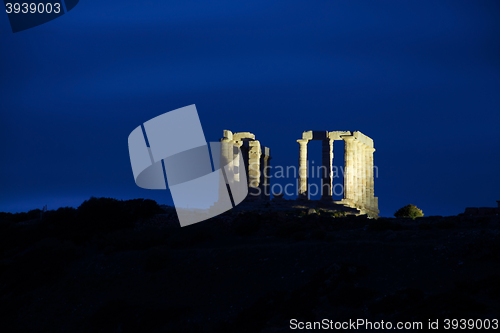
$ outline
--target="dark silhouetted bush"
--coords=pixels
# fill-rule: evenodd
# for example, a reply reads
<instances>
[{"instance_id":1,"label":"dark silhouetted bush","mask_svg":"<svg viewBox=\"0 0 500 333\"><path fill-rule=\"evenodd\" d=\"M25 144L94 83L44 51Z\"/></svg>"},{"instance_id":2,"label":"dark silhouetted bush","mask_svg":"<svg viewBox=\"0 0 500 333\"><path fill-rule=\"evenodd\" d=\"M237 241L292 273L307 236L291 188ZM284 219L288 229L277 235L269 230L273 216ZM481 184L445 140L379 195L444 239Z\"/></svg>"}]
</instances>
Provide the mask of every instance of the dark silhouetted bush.
<instances>
[{"instance_id":1,"label":"dark silhouetted bush","mask_svg":"<svg viewBox=\"0 0 500 333\"><path fill-rule=\"evenodd\" d=\"M152 200L136 199L124 201L120 201L112 198L100 198L92 197L80 205L76 211L75 221L72 225L71 230L79 239L85 239L97 233L106 233L115 230L130 228L134 227L134 223L140 219L147 219L162 211L158 204ZM66 213L69 215L69 211L65 212L61 212L61 214Z\"/></svg>"},{"instance_id":2,"label":"dark silhouetted bush","mask_svg":"<svg viewBox=\"0 0 500 333\"><path fill-rule=\"evenodd\" d=\"M404 218L410 218L414 219L418 217L422 217L424 216L423 212L414 205L408 205L399 209L394 215L395 217Z\"/></svg>"},{"instance_id":3,"label":"dark silhouetted bush","mask_svg":"<svg viewBox=\"0 0 500 333\"><path fill-rule=\"evenodd\" d=\"M154 200L148 199L133 199L131 200L124 201L124 208L128 215L129 214L134 221L142 219L148 219L152 217L157 214L164 212L159 205Z\"/></svg>"},{"instance_id":4,"label":"dark silhouetted bush","mask_svg":"<svg viewBox=\"0 0 500 333\"><path fill-rule=\"evenodd\" d=\"M74 222L76 215L77 209L70 207L61 207L55 211L53 210L45 212L43 216L43 222L48 225L52 225L56 228L66 226Z\"/></svg>"},{"instance_id":5,"label":"dark silhouetted bush","mask_svg":"<svg viewBox=\"0 0 500 333\"><path fill-rule=\"evenodd\" d=\"M14 213L15 214L11 213L0 212L0 220L9 221L16 223L33 220L38 219L40 219L42 210L38 209L35 209L28 212Z\"/></svg>"},{"instance_id":6,"label":"dark silhouetted bush","mask_svg":"<svg viewBox=\"0 0 500 333\"><path fill-rule=\"evenodd\" d=\"M75 228L84 235L90 235L99 232L107 232L119 229L132 227L134 222L131 216L125 211L123 202L110 198L98 198L92 197L79 205L77 212L77 220L75 224Z\"/></svg>"}]
</instances>

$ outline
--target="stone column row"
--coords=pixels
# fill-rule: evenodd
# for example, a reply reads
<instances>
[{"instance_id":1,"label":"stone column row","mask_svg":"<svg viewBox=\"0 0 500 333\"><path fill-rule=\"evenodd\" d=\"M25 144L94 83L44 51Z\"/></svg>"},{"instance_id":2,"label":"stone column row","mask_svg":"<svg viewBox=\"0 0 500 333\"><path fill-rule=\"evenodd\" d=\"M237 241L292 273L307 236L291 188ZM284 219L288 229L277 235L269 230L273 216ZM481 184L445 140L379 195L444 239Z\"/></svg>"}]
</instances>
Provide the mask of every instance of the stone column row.
<instances>
[{"instance_id":1,"label":"stone column row","mask_svg":"<svg viewBox=\"0 0 500 333\"><path fill-rule=\"evenodd\" d=\"M333 176L333 140L328 138L326 139L322 139L322 164L321 168L322 172L321 181L321 196L322 200L333 200L332 196ZM307 198L308 183L307 178L308 171L307 168L308 163L307 154L307 145L310 140L308 139L300 139L296 141L299 143L299 169L298 173L299 177L298 184L298 199L303 199Z\"/></svg>"},{"instance_id":2,"label":"stone column row","mask_svg":"<svg viewBox=\"0 0 500 333\"><path fill-rule=\"evenodd\" d=\"M307 198L308 185L307 174L308 174L307 145L310 140L322 140L322 176L321 181L322 199L333 200L332 196L333 176L333 144L334 140L344 140L345 145L344 166L344 196L343 201L350 206L372 211L378 213L378 201L374 194L373 152L375 151L371 139L358 132L339 131L337 132L326 132L326 139L323 132L318 132L311 131L303 133L303 138L297 141L299 144L299 172L298 187L299 199Z\"/></svg>"},{"instance_id":3,"label":"stone column row","mask_svg":"<svg viewBox=\"0 0 500 333\"><path fill-rule=\"evenodd\" d=\"M263 147L261 148L260 142L256 140L254 134L247 132L234 133L224 129L224 137L220 140L221 144L221 158L220 162L222 166L226 165L230 172L235 176L229 182L240 182L242 177L240 177L242 172L246 171L246 177L248 185L249 199L257 199L265 197L265 193L269 193L270 180L269 172L264 172L269 165L270 157L269 148ZM241 152L243 158L244 166L240 166L239 153ZM263 154L262 148L265 150Z\"/></svg>"}]
</instances>

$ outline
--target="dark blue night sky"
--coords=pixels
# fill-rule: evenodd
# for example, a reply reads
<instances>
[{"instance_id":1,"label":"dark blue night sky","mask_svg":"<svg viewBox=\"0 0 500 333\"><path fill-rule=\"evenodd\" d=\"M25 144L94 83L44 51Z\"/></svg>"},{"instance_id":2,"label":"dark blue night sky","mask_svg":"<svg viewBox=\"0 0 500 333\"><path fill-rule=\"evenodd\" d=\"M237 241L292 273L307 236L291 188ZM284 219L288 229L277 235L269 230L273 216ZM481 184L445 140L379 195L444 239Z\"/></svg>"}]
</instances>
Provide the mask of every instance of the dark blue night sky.
<instances>
[{"instance_id":1,"label":"dark blue night sky","mask_svg":"<svg viewBox=\"0 0 500 333\"><path fill-rule=\"evenodd\" d=\"M208 141L218 141L224 129L253 132L262 144L271 148L274 165L298 165L298 139L305 130L358 130L375 139L375 163L380 171L374 185L382 216L391 216L399 208L410 203L418 206L427 215L454 215L462 212L466 206L495 206L500 196L500 3L496 1L258 1L100 1L82 0L71 12L43 25L13 34L6 13L0 16L0 211L18 212L43 207L77 206L91 196L106 196L120 199L151 198L162 204L172 204L170 192L145 190L135 186L128 154L127 139L130 132L140 124L162 113L195 103ZM311 144L311 159L320 161L320 142Z\"/></svg>"}]
</instances>

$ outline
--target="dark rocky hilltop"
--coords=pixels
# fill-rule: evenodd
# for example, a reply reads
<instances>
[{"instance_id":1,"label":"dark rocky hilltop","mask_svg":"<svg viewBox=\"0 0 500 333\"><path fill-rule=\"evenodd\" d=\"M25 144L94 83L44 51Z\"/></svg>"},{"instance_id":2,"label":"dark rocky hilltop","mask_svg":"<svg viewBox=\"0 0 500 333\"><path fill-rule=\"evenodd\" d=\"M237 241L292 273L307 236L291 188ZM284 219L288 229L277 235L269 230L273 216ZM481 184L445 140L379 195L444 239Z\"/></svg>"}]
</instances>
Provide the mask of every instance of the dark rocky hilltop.
<instances>
[{"instance_id":1,"label":"dark rocky hilltop","mask_svg":"<svg viewBox=\"0 0 500 333\"><path fill-rule=\"evenodd\" d=\"M311 322L327 319L337 322L360 319L389 322L423 322L426 326L429 320L452 318L498 318L500 307L500 219L499 215L475 216L424 217L415 219L389 218L369 219L365 216L347 216L318 209L300 210L232 211L189 227L179 228L174 208L158 205L150 200L119 201L105 198L92 198L77 209L65 208L41 214L39 210L20 214L0 213L0 309L3 331L36 332L152 332L284 332L290 330L290 321Z\"/></svg>"}]
</instances>

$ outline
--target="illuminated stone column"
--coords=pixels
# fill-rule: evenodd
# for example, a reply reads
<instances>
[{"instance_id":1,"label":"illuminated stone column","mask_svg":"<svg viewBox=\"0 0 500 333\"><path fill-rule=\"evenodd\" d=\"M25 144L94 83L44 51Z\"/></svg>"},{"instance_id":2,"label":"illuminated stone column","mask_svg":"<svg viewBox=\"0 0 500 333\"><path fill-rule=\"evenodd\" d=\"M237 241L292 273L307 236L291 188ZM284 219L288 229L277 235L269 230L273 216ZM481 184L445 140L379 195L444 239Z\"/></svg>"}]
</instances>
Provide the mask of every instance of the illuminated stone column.
<instances>
[{"instance_id":1,"label":"illuminated stone column","mask_svg":"<svg viewBox=\"0 0 500 333\"><path fill-rule=\"evenodd\" d=\"M300 139L296 141L299 143L299 168L298 173L299 177L298 184L298 195L299 195L298 199L307 199L307 143L310 141L306 139Z\"/></svg>"},{"instance_id":2,"label":"illuminated stone column","mask_svg":"<svg viewBox=\"0 0 500 333\"><path fill-rule=\"evenodd\" d=\"M366 150L367 146L363 143L360 144L361 160L360 168L361 184L361 204L362 208L366 209L367 205L366 195L367 191L366 162Z\"/></svg>"},{"instance_id":3,"label":"illuminated stone column","mask_svg":"<svg viewBox=\"0 0 500 333\"><path fill-rule=\"evenodd\" d=\"M354 200L354 141L354 137L350 136L343 136L344 144L345 147L344 152L344 200L348 203L352 204Z\"/></svg>"},{"instance_id":4,"label":"illuminated stone column","mask_svg":"<svg viewBox=\"0 0 500 333\"><path fill-rule=\"evenodd\" d=\"M369 154L370 148L367 144L364 147L364 175L365 179L364 186L365 191L364 196L365 207L366 209L370 209L370 187L369 176L370 178L369 172L370 168L369 161Z\"/></svg>"},{"instance_id":5,"label":"illuminated stone column","mask_svg":"<svg viewBox=\"0 0 500 333\"><path fill-rule=\"evenodd\" d=\"M261 147L262 152L260 164L260 188L262 193L261 198L268 200L270 199L270 158L271 160L270 153L270 149L267 147Z\"/></svg>"},{"instance_id":6,"label":"illuminated stone column","mask_svg":"<svg viewBox=\"0 0 500 333\"><path fill-rule=\"evenodd\" d=\"M321 187L322 199L324 200L333 201L332 194L333 172L332 168L333 156L333 140L329 139L323 139L322 142L322 172Z\"/></svg>"},{"instance_id":7,"label":"illuminated stone column","mask_svg":"<svg viewBox=\"0 0 500 333\"><path fill-rule=\"evenodd\" d=\"M369 202L368 206L370 210L376 211L377 209L377 205L376 201L374 197L374 165L373 154L375 150L375 149L370 147L367 149L368 153L368 187L369 195L368 193Z\"/></svg>"},{"instance_id":8,"label":"illuminated stone column","mask_svg":"<svg viewBox=\"0 0 500 333\"><path fill-rule=\"evenodd\" d=\"M242 142L241 141L237 141L233 143L233 148L234 152L233 155L234 159L233 162L234 178L235 182L239 182L240 180L240 170L241 172L240 165L240 158L239 160L240 147L242 146Z\"/></svg>"},{"instance_id":9,"label":"illuminated stone column","mask_svg":"<svg viewBox=\"0 0 500 333\"><path fill-rule=\"evenodd\" d=\"M249 171L248 169L249 187L249 197L252 199L256 199L260 198L261 194L262 194L259 186L260 184L260 169L261 147L259 141L255 140L256 141L249 141L249 146L248 159L249 157L248 165Z\"/></svg>"},{"instance_id":10,"label":"illuminated stone column","mask_svg":"<svg viewBox=\"0 0 500 333\"><path fill-rule=\"evenodd\" d=\"M237 185L233 188L240 189L241 191L241 187L236 186L240 183L240 173L242 169L241 170L240 161L240 147L242 146L242 142L240 141L235 141L233 145L233 149L234 151L233 156L234 158L233 163L234 181Z\"/></svg>"},{"instance_id":11,"label":"illuminated stone column","mask_svg":"<svg viewBox=\"0 0 500 333\"><path fill-rule=\"evenodd\" d=\"M355 153L354 158L355 162L354 167L355 171L354 172L355 175L354 180L354 203L358 208L361 204L361 143L356 138L354 141L354 149Z\"/></svg>"},{"instance_id":12,"label":"illuminated stone column","mask_svg":"<svg viewBox=\"0 0 500 333\"><path fill-rule=\"evenodd\" d=\"M226 136L226 132L230 132L228 131L224 131L224 136L225 137L220 140L221 145L220 156L219 163L220 161L220 167L227 166L229 162L229 158L230 154L232 156L232 151L230 152L230 148L231 150L233 145L230 139ZM219 187L219 198L223 198L228 195L227 194L227 188L225 187Z\"/></svg>"},{"instance_id":13,"label":"illuminated stone column","mask_svg":"<svg viewBox=\"0 0 500 333\"><path fill-rule=\"evenodd\" d=\"M224 166L228 164L230 160L230 147L232 146L231 142L232 141L227 138L224 138L220 140L221 144L221 158L220 160L221 166Z\"/></svg>"},{"instance_id":14,"label":"illuminated stone column","mask_svg":"<svg viewBox=\"0 0 500 333\"><path fill-rule=\"evenodd\" d=\"M364 184L365 186L364 179L364 144L360 141L358 139L358 194L358 204L360 208L364 208Z\"/></svg>"}]
</instances>

